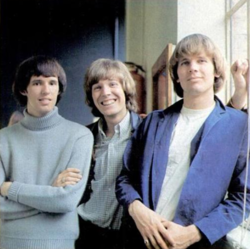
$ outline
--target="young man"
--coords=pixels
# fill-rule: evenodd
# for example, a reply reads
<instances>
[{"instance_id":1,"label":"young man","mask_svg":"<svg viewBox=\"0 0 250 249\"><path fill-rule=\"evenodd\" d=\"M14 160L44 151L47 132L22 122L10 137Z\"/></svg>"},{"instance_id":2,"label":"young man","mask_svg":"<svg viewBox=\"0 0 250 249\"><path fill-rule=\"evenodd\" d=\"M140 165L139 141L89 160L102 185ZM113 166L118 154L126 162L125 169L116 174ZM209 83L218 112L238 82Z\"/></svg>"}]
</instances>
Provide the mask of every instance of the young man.
<instances>
[{"instance_id":1,"label":"young man","mask_svg":"<svg viewBox=\"0 0 250 249\"><path fill-rule=\"evenodd\" d=\"M189 248L233 248L221 239L226 234L241 223L243 218L243 209L244 187L246 183L247 213L249 212L250 192L250 182L246 180L247 136L247 115L228 107L224 106L215 94L222 86L225 80L225 67L224 60L219 50L207 36L195 34L184 38L178 44L170 60L170 71L176 93L183 99L165 110L156 111L148 115L133 135L127 146L124 156L124 167L117 181L116 195L119 201L124 206L127 213L128 219L124 225L127 230L127 248L176 248L180 249ZM210 246L215 243L215 247Z\"/></svg>"},{"instance_id":2,"label":"young man","mask_svg":"<svg viewBox=\"0 0 250 249\"><path fill-rule=\"evenodd\" d=\"M135 113L137 110L135 83L130 74L127 68L122 62L108 59L98 59L92 63L86 74L84 87L85 91L87 104L92 108L92 113L97 117L101 117L98 121L89 126L94 136L94 146L92 168L89 181L91 190L89 189L84 195L83 202L78 208L78 213L80 217L80 237L76 244L76 249L89 248L98 249L105 248L107 249L122 248L122 243L120 227L123 210L121 205L117 202L115 194L115 185L116 179L122 168L122 157L127 143L135 129L141 121L140 117ZM73 181L78 178L78 174L73 172L63 172L58 178L59 187L62 176L69 181Z\"/></svg>"},{"instance_id":3,"label":"young man","mask_svg":"<svg viewBox=\"0 0 250 249\"><path fill-rule=\"evenodd\" d=\"M0 227L0 248L9 249L73 249L75 241L79 234L77 209L76 209L86 185L93 145L93 136L87 128L67 120L60 116L56 106L66 88L66 76L64 70L55 59L44 56L37 56L27 59L18 66L13 87L14 94L20 105L26 106L23 119L17 123L0 131L0 147L1 151L0 172L0 216L1 220ZM59 173L70 167L75 167L84 176L76 184L65 187L53 187L53 181ZM61 182L65 184L65 178Z\"/></svg>"}]
</instances>

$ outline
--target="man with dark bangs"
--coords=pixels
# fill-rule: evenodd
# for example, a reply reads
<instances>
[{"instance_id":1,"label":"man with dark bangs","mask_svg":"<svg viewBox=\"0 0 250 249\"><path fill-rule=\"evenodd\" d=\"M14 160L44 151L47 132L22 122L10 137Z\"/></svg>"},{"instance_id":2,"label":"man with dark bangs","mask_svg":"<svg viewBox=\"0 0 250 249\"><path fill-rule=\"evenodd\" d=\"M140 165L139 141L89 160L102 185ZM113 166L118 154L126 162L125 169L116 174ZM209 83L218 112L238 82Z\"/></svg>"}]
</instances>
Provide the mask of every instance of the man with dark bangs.
<instances>
[{"instance_id":1,"label":"man with dark bangs","mask_svg":"<svg viewBox=\"0 0 250 249\"><path fill-rule=\"evenodd\" d=\"M34 56L21 63L17 69L13 86L14 95L20 105L26 107L23 119L17 123L0 131L0 225L0 249L74 249L74 243L79 234L77 207L86 186L90 165L93 142L93 137L89 129L76 123L64 119L58 112L57 104L66 88L66 75L60 64L53 58L45 56ZM83 175L82 179L78 179L78 184L62 187L56 187L54 180L59 173L73 166ZM65 179L61 179L64 185Z\"/></svg>"},{"instance_id":2,"label":"man with dark bangs","mask_svg":"<svg viewBox=\"0 0 250 249\"><path fill-rule=\"evenodd\" d=\"M126 243L124 248L131 249L149 248L176 249L194 248L205 249L210 248L231 249L235 247L224 239L227 233L238 226L243 220L244 200L244 184L247 188L246 219L250 209L250 182L246 180L247 140L247 115L243 112L224 106L215 94L219 91L225 82L226 72L224 59L216 45L207 36L200 34L193 34L182 39L177 45L170 60L169 70L174 86L175 92L183 99L164 110L154 111L145 118L133 135L126 148L124 155L124 165L122 171L117 180L116 194L119 201L124 207L126 214L123 225L127 235ZM237 77L246 79L247 72L243 69ZM231 68L234 75L237 70L237 65Z\"/></svg>"}]
</instances>

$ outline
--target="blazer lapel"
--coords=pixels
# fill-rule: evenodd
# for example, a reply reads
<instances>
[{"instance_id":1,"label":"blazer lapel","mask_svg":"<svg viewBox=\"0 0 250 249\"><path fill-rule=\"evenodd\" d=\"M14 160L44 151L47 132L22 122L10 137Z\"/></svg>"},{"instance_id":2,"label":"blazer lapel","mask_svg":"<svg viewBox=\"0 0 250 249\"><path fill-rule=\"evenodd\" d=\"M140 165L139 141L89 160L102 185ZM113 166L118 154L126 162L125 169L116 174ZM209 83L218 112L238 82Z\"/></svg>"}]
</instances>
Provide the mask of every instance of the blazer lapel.
<instances>
[{"instance_id":1,"label":"blazer lapel","mask_svg":"<svg viewBox=\"0 0 250 249\"><path fill-rule=\"evenodd\" d=\"M168 154L170 143L172 133L179 116L180 110L182 105L182 101L175 106L174 111L163 116L159 122L157 127L155 131L155 142L153 154L152 169L151 173L152 177L152 200L153 210L155 210L159 197L163 181L165 176L168 159Z\"/></svg>"}]
</instances>

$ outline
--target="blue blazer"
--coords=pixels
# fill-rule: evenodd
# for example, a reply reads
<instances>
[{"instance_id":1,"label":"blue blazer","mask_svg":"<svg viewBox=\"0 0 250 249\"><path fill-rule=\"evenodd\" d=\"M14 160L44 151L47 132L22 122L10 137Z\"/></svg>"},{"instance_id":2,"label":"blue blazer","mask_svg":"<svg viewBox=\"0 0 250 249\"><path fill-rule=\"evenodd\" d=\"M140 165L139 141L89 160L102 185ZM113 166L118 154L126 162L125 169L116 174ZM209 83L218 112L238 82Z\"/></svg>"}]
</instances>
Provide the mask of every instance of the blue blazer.
<instances>
[{"instance_id":1,"label":"blue blazer","mask_svg":"<svg viewBox=\"0 0 250 249\"><path fill-rule=\"evenodd\" d=\"M191 160L190 169L184 184L176 212L174 222L186 226L194 223L212 244L221 238L242 222L243 212L243 202L246 167L247 139L247 115L244 113L225 106L216 98L216 106L203 125L193 140L191 146ZM133 135L127 146L124 156L124 165L121 174L117 179L116 194L119 201L126 209L130 203L137 199L141 201L150 209L155 210L159 197L166 170L168 159L168 153L171 135L180 113L183 103L181 100L165 110L155 111L150 114L143 121ZM249 213L250 199L250 180L248 180L247 187L247 210Z\"/></svg>"}]
</instances>

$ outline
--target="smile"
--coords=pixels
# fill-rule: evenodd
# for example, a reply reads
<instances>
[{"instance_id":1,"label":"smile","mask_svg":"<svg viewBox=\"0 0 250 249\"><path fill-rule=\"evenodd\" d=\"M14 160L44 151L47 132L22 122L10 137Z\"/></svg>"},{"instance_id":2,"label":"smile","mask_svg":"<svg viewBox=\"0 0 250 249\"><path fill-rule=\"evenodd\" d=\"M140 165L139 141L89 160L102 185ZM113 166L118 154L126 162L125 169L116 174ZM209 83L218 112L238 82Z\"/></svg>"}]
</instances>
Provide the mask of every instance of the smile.
<instances>
[{"instance_id":1,"label":"smile","mask_svg":"<svg viewBox=\"0 0 250 249\"><path fill-rule=\"evenodd\" d=\"M102 105L104 106L108 106L113 104L117 101L113 99L111 100L106 100L101 102Z\"/></svg>"},{"instance_id":2,"label":"smile","mask_svg":"<svg viewBox=\"0 0 250 249\"><path fill-rule=\"evenodd\" d=\"M44 103L45 103L45 104L50 102L51 100L52 99L44 98L43 99L39 99L39 102Z\"/></svg>"}]
</instances>

